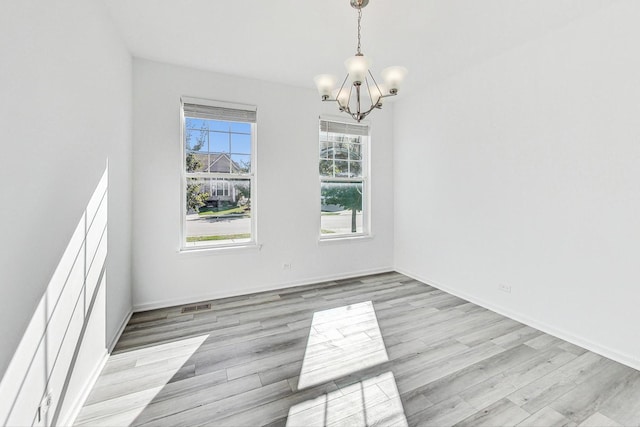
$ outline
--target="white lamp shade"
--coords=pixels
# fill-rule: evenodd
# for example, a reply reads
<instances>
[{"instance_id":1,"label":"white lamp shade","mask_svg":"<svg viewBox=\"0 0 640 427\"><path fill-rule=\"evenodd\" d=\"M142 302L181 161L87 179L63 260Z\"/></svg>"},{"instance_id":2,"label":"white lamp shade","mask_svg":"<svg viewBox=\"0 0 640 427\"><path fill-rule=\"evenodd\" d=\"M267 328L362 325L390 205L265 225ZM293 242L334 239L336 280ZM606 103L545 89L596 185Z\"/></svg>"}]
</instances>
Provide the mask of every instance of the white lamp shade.
<instances>
[{"instance_id":1,"label":"white lamp shade","mask_svg":"<svg viewBox=\"0 0 640 427\"><path fill-rule=\"evenodd\" d=\"M364 56L357 56L357 55L347 59L345 62L345 66L350 77L350 80L354 83L362 83L365 79L372 64L371 60Z\"/></svg>"},{"instance_id":2,"label":"white lamp shade","mask_svg":"<svg viewBox=\"0 0 640 427\"><path fill-rule=\"evenodd\" d=\"M333 90L332 94L332 98L337 100L340 106L344 108L348 107L350 95L350 91L348 87L346 88L342 88L342 90L339 88Z\"/></svg>"},{"instance_id":3,"label":"white lamp shade","mask_svg":"<svg viewBox=\"0 0 640 427\"><path fill-rule=\"evenodd\" d=\"M382 72L382 77L389 91L397 91L408 72L408 70L404 67L398 66L386 67Z\"/></svg>"},{"instance_id":4,"label":"white lamp shade","mask_svg":"<svg viewBox=\"0 0 640 427\"><path fill-rule=\"evenodd\" d=\"M371 100L372 104L377 102L382 103L384 100L383 96L389 94L388 90L384 84L379 83L377 86L374 84L370 84L369 89L371 96Z\"/></svg>"},{"instance_id":5,"label":"white lamp shade","mask_svg":"<svg viewBox=\"0 0 640 427\"><path fill-rule=\"evenodd\" d=\"M335 76L327 74L322 74L314 77L314 81L317 87L319 94L324 97L325 96L330 97L337 80Z\"/></svg>"}]
</instances>

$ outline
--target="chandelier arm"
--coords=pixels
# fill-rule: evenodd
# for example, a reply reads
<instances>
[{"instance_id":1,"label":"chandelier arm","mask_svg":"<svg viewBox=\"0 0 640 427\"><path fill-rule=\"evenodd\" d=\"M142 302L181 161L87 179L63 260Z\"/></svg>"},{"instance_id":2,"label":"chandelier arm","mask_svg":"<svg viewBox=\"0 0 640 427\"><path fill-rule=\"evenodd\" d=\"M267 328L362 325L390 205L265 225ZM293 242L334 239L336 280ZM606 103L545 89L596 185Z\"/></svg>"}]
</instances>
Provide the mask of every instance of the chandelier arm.
<instances>
[{"instance_id":1,"label":"chandelier arm","mask_svg":"<svg viewBox=\"0 0 640 427\"><path fill-rule=\"evenodd\" d=\"M340 110L345 112L354 117L353 113L351 112L350 105L349 106L350 102L352 93L353 86L351 86L349 91L349 95L347 99L347 102L344 107L338 102L339 106L340 106Z\"/></svg>"},{"instance_id":2,"label":"chandelier arm","mask_svg":"<svg viewBox=\"0 0 640 427\"><path fill-rule=\"evenodd\" d=\"M356 94L357 110L357 114L359 118L361 111L361 85L355 85L356 89Z\"/></svg>"},{"instance_id":3,"label":"chandelier arm","mask_svg":"<svg viewBox=\"0 0 640 427\"><path fill-rule=\"evenodd\" d=\"M339 91L338 92L336 96L336 100L338 100L341 93L349 76L349 74L347 74L344 79Z\"/></svg>"},{"instance_id":4,"label":"chandelier arm","mask_svg":"<svg viewBox=\"0 0 640 427\"><path fill-rule=\"evenodd\" d=\"M371 101L373 102L373 98L371 94L370 86L368 80L368 79L365 74L365 82L367 89L368 94ZM368 70L369 72L370 75L370 70Z\"/></svg>"},{"instance_id":5,"label":"chandelier arm","mask_svg":"<svg viewBox=\"0 0 640 427\"><path fill-rule=\"evenodd\" d=\"M338 103L340 111L344 112L348 114L355 120L356 120L356 115L353 113L352 112L348 103L344 106L342 106L338 100L336 100Z\"/></svg>"},{"instance_id":6,"label":"chandelier arm","mask_svg":"<svg viewBox=\"0 0 640 427\"><path fill-rule=\"evenodd\" d=\"M380 95L379 95L377 100L375 103L377 107L379 105L384 96L375 78L369 69L368 72L376 87L377 91ZM373 96L372 98L370 93L370 97L373 103Z\"/></svg>"},{"instance_id":7,"label":"chandelier arm","mask_svg":"<svg viewBox=\"0 0 640 427\"><path fill-rule=\"evenodd\" d=\"M378 108L382 108L381 107L382 92L376 83L375 80L371 74L370 70L368 70L368 71L372 78L379 94L378 98L374 102L374 98L371 93L370 86L370 85L367 78L365 76L365 84L366 82L368 92L372 105Z\"/></svg>"},{"instance_id":8,"label":"chandelier arm","mask_svg":"<svg viewBox=\"0 0 640 427\"><path fill-rule=\"evenodd\" d=\"M352 95L353 89L353 85L351 85L350 88L349 93L349 97L348 97L346 105L347 105L349 114L352 114L350 108L350 102Z\"/></svg>"},{"instance_id":9,"label":"chandelier arm","mask_svg":"<svg viewBox=\"0 0 640 427\"><path fill-rule=\"evenodd\" d=\"M372 104L372 105L368 110L363 113L361 113L361 118L364 118L376 108L377 108L377 104ZM359 119L358 121L360 121Z\"/></svg>"},{"instance_id":10,"label":"chandelier arm","mask_svg":"<svg viewBox=\"0 0 640 427\"><path fill-rule=\"evenodd\" d=\"M348 114L355 120L359 122L358 116L356 113L352 113L348 105L345 107L340 106L340 110Z\"/></svg>"}]
</instances>

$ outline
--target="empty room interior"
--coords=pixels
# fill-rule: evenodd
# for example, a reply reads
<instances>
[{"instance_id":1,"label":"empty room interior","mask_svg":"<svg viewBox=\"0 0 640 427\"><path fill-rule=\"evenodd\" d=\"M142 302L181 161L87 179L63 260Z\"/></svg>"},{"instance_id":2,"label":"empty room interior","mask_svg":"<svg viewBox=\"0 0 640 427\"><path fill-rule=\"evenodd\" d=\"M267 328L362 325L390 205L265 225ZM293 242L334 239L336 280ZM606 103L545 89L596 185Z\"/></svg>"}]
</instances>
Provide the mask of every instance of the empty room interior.
<instances>
[{"instance_id":1,"label":"empty room interior","mask_svg":"<svg viewBox=\"0 0 640 427\"><path fill-rule=\"evenodd\" d=\"M4 247L0 261L0 426L598 426L640 426L640 2L636 0L427 0L230 1L214 0L1 0L0 5L0 127L2 136L0 233Z\"/></svg>"}]
</instances>

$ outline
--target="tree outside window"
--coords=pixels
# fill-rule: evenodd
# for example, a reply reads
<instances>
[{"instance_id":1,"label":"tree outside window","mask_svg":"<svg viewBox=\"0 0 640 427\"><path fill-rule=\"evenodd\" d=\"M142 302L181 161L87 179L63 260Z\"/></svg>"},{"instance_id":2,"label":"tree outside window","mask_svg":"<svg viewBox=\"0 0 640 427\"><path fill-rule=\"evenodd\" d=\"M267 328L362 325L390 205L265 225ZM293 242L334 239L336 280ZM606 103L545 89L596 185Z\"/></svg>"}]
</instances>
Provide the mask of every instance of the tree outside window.
<instances>
[{"instance_id":1,"label":"tree outside window","mask_svg":"<svg viewBox=\"0 0 640 427\"><path fill-rule=\"evenodd\" d=\"M367 175L365 156L368 146L368 126L364 125L346 124L321 120L320 126L319 170L321 185L321 237L328 238L366 234L365 213L364 211L367 187L366 183Z\"/></svg>"}]
</instances>

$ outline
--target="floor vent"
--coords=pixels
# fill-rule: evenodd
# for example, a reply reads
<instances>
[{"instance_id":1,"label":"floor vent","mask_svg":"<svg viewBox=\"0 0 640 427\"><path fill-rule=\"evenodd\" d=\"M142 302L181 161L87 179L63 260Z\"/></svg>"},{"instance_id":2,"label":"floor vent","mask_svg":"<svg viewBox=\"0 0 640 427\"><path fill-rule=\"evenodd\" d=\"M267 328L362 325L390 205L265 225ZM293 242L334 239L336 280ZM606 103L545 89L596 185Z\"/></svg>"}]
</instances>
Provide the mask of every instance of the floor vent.
<instances>
[{"instance_id":1,"label":"floor vent","mask_svg":"<svg viewBox=\"0 0 640 427\"><path fill-rule=\"evenodd\" d=\"M194 305L186 306L182 308L181 313L190 313L200 311L209 310L211 309L211 305L212 304L209 303L205 304L198 304Z\"/></svg>"}]
</instances>

